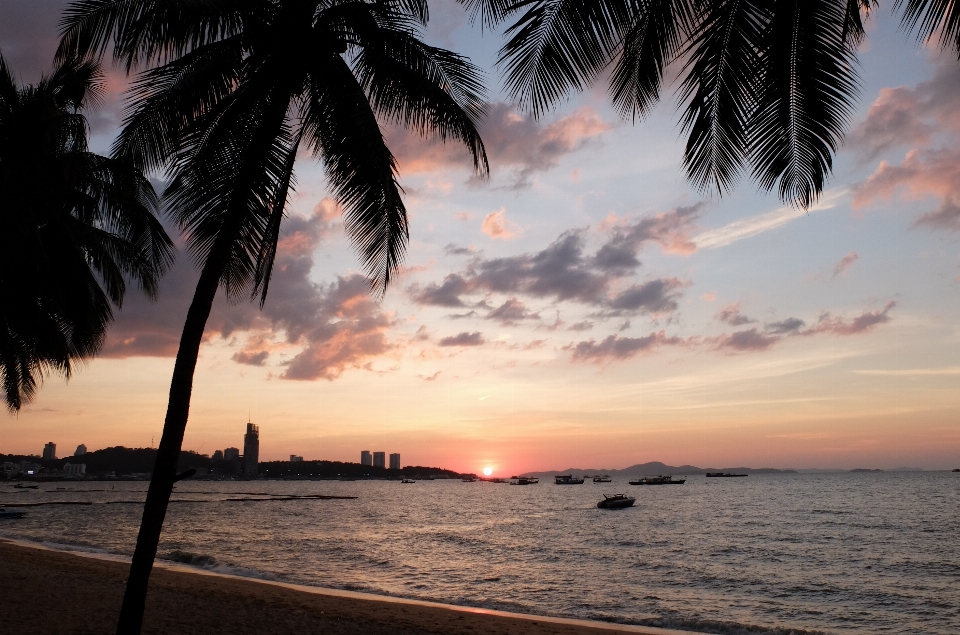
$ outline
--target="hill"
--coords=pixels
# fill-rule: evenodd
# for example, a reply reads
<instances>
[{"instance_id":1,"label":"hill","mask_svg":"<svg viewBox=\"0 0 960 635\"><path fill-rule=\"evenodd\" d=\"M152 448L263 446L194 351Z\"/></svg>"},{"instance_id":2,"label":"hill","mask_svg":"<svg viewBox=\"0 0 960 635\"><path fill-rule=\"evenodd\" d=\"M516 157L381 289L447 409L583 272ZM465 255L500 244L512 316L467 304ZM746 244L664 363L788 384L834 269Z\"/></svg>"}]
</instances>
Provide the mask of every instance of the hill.
<instances>
[{"instance_id":1,"label":"hill","mask_svg":"<svg viewBox=\"0 0 960 635\"><path fill-rule=\"evenodd\" d=\"M769 473L795 473L795 470L783 470L772 468L760 468L734 467L716 468L712 467L702 468L691 465L672 466L659 462L649 462L630 466L622 469L596 468L571 468L560 471L530 472L523 475L541 478L551 478L558 474L586 474L595 475L600 474L623 477L630 477L646 475L658 475L662 474L683 475L705 474L707 472L730 472L754 474Z\"/></svg>"}]
</instances>

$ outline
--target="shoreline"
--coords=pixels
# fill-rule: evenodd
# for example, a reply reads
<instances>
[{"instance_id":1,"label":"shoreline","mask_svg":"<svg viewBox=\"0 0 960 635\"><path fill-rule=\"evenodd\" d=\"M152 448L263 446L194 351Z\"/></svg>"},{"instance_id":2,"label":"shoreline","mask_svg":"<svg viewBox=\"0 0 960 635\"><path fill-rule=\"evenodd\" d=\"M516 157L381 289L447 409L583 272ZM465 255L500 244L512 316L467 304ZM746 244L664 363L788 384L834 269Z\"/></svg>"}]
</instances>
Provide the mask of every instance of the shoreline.
<instances>
[{"instance_id":1,"label":"shoreline","mask_svg":"<svg viewBox=\"0 0 960 635\"><path fill-rule=\"evenodd\" d=\"M209 571L179 563L157 560L152 577L143 633L208 633L211 628L228 629L234 633L286 633L293 628L304 628L331 633L363 633L472 635L481 631L486 635L609 635L616 632L639 635L697 635L693 632L570 618L550 617L297 584ZM119 610L129 558L103 553L57 549L43 544L0 537L0 564L6 575L0 577L0 597L4 597L4 623L17 633L41 623L55 625L54 633L79 633L112 632Z\"/></svg>"}]
</instances>

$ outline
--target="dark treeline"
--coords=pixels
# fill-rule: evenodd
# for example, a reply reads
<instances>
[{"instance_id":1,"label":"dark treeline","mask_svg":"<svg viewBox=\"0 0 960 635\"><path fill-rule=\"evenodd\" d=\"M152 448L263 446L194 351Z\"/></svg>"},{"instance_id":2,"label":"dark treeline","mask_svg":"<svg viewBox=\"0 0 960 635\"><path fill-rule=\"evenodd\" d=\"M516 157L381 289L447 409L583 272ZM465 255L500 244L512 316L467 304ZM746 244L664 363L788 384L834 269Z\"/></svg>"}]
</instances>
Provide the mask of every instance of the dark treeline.
<instances>
[{"instance_id":1,"label":"dark treeline","mask_svg":"<svg viewBox=\"0 0 960 635\"><path fill-rule=\"evenodd\" d=\"M87 475L98 475L113 472L118 475L122 474L151 473L155 461L157 450L153 448L128 448L121 446L116 446L88 452L79 456L70 456L47 461L37 456L11 455L0 455L0 462L18 462L25 461L38 464L47 469L61 470L66 463L85 464ZM192 468L218 468L230 469L230 462L214 461L208 456L191 451L181 451L177 468L181 471Z\"/></svg>"},{"instance_id":2,"label":"dark treeline","mask_svg":"<svg viewBox=\"0 0 960 635\"><path fill-rule=\"evenodd\" d=\"M459 478L466 475L438 467L406 466L398 470L364 465L356 463L329 461L304 461L300 462L280 461L260 462L259 471L262 478L335 478L339 477L356 478Z\"/></svg>"},{"instance_id":3,"label":"dark treeline","mask_svg":"<svg viewBox=\"0 0 960 635\"><path fill-rule=\"evenodd\" d=\"M454 471L436 467L410 466L397 470L362 465L357 463L326 461L306 461L300 462L275 461L259 463L260 478L338 478L457 478L464 476ZM0 462L18 463L22 461L38 464L49 470L62 470L66 463L85 464L87 476L97 476L113 473L117 475L151 473L155 461L157 450L152 448L130 448L116 446L88 452L80 456L70 456L48 461L36 456L0 454ZM204 468L210 472L226 476L237 473L239 463L227 460L213 460L207 455L189 451L181 451L177 468L180 472L193 468Z\"/></svg>"}]
</instances>

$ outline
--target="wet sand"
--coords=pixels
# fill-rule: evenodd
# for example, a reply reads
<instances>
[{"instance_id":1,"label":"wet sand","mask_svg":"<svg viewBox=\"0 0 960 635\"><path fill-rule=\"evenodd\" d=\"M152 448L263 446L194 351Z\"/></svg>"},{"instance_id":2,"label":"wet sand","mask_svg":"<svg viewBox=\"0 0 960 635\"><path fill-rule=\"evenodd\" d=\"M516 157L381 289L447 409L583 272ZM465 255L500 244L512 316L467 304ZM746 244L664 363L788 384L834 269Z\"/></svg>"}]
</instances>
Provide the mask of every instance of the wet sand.
<instances>
[{"instance_id":1,"label":"wet sand","mask_svg":"<svg viewBox=\"0 0 960 635\"><path fill-rule=\"evenodd\" d=\"M301 633L323 633L333 635L413 635L430 634L461 635L611 635L618 633L657 635L692 635L688 632L532 616L383 597L373 595L268 582L163 565L154 568L146 608L143 632L187 635L226 632L235 635L257 635ZM0 635L37 632L78 635L113 633L122 598L128 563L39 548L0 539Z\"/></svg>"}]
</instances>

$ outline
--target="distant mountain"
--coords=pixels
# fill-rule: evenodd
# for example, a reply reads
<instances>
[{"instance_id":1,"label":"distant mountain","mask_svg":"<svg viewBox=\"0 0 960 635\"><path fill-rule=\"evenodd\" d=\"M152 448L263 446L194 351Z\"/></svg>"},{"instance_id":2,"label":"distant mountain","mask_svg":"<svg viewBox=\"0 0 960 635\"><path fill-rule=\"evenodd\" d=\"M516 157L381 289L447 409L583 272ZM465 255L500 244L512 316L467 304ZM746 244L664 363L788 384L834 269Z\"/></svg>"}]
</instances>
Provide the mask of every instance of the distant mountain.
<instances>
[{"instance_id":1,"label":"distant mountain","mask_svg":"<svg viewBox=\"0 0 960 635\"><path fill-rule=\"evenodd\" d=\"M759 468L737 467L715 468L711 467L705 468L690 465L672 466L659 462L648 462L621 469L597 468L571 468L560 471L528 472L522 475L543 478L551 478L559 474L588 475L605 475L626 477L667 474L674 475L690 475L703 474L707 472L729 472L755 474L766 473L795 473L795 470L783 470L772 468Z\"/></svg>"}]
</instances>

